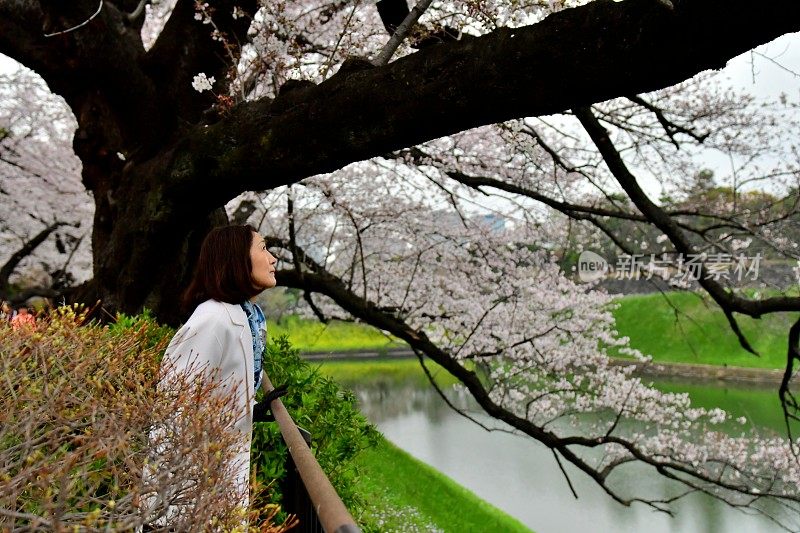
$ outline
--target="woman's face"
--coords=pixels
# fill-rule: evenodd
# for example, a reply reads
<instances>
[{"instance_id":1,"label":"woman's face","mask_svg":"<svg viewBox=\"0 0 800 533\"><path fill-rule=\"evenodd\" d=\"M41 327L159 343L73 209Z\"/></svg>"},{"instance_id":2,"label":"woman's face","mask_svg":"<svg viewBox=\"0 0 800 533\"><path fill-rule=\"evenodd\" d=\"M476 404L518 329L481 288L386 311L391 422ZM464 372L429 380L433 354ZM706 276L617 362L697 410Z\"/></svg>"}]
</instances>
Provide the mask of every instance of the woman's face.
<instances>
[{"instance_id":1,"label":"woman's face","mask_svg":"<svg viewBox=\"0 0 800 533\"><path fill-rule=\"evenodd\" d=\"M272 288L276 286L275 271L276 258L267 250L263 237L254 232L250 251L250 255L252 267L251 275L255 285L262 289Z\"/></svg>"}]
</instances>

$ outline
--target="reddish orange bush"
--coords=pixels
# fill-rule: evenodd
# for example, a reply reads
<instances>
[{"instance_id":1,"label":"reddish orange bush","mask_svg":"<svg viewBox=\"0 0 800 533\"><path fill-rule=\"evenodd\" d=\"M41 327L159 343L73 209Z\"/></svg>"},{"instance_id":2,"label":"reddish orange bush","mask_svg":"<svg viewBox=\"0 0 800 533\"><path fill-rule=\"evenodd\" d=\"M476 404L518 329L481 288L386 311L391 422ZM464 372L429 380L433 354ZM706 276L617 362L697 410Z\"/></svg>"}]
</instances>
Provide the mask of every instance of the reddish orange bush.
<instances>
[{"instance_id":1,"label":"reddish orange bush","mask_svg":"<svg viewBox=\"0 0 800 533\"><path fill-rule=\"evenodd\" d=\"M244 510L225 488L231 458L228 452L236 437L231 430L231 414L226 401L214 393L208 384L177 382L169 387L156 388L160 357L169 339L169 334L147 319L125 329L82 325L85 317L75 308L60 308L41 320L36 331L15 330L0 324L0 379L3 389L0 402L0 530L21 528L33 531L132 529L144 524L159 525L176 509L185 510L170 525L182 531L243 530L248 513L250 529L281 531L285 528L270 524L277 508Z\"/></svg>"}]
</instances>

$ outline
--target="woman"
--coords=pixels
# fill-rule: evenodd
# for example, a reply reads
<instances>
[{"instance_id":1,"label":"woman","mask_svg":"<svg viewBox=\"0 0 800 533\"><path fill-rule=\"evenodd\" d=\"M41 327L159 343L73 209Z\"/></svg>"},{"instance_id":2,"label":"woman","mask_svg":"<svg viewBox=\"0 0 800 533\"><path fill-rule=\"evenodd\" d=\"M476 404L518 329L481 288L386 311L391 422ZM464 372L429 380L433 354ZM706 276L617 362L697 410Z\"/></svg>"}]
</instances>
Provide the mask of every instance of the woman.
<instances>
[{"instance_id":1,"label":"woman","mask_svg":"<svg viewBox=\"0 0 800 533\"><path fill-rule=\"evenodd\" d=\"M263 401L256 405L254 397L261 380L261 365L265 339L265 319L260 307L252 301L261 291L276 286L275 271L276 259L267 249L263 238L250 226L226 226L213 229L203 242L194 276L184 295L183 304L193 313L171 340L162 362L162 385L179 376L199 376L220 381L218 390L225 396L234 398L235 431L239 433L239 445L234 452L231 485L239 502L247 507L250 469L249 457L253 422L267 419L270 402L285 392L285 388L277 388Z\"/></svg>"}]
</instances>

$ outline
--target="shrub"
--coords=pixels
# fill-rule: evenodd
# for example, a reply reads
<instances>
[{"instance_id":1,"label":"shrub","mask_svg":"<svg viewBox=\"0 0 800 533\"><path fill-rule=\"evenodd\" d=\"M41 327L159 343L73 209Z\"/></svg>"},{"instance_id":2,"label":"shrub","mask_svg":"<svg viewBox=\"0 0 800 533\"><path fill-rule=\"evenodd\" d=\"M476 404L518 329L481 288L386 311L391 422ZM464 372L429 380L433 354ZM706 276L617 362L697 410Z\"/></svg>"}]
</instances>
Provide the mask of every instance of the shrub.
<instances>
[{"instance_id":1,"label":"shrub","mask_svg":"<svg viewBox=\"0 0 800 533\"><path fill-rule=\"evenodd\" d=\"M158 324L147 312L134 316L118 315L116 322L107 326L86 323L81 309L65 307L40 318L36 331L12 331L7 324L0 324L0 374L5 390L0 405L0 529L53 530L132 529L144 523L154 524L178 504L189 502L198 510L182 517L181 530L234 529L241 527L243 510L219 491L229 464L225 452L231 443L230 416L227 406L207 389L190 387L187 383L162 391L156 387L160 361L174 330ZM377 443L378 433L355 408L355 397L300 358L285 337L268 344L264 369L275 384L287 383L290 393L282 399L297 423L312 432L315 456L351 512L360 517L365 505L356 492L357 468L353 460L358 452ZM252 463L256 467L250 524L264 531L280 531L291 525L273 526L280 497L280 481L284 479L287 449L274 422L255 426ZM142 476L155 442L153 428L176 424L175 412L181 412L179 431L170 432L169 453L159 453L155 475ZM142 496L155 492L170 496L142 514L142 509L154 500Z\"/></svg>"},{"instance_id":2,"label":"shrub","mask_svg":"<svg viewBox=\"0 0 800 533\"><path fill-rule=\"evenodd\" d=\"M241 529L244 510L219 490L230 466L227 451L233 439L225 403L203 386L181 384L163 391L156 388L159 361L171 333L145 316L109 328L95 325L83 326L84 317L77 308L61 308L40 320L35 331L14 330L0 324L0 375L5 389L0 401L0 530L125 530L156 521L180 503L191 502L196 511L183 517L180 530ZM156 475L142 476L152 443L149 439L154 427L175 427L175 412L181 412L180 427L168 433L172 453L160 454ZM155 501L141 496L154 492L167 496L142 513L143 504ZM261 527L265 531L283 530L268 523L275 511L273 506L263 511L267 520ZM251 525L261 521L253 515ZM250 509L256 516L261 509Z\"/></svg>"},{"instance_id":3,"label":"shrub","mask_svg":"<svg viewBox=\"0 0 800 533\"><path fill-rule=\"evenodd\" d=\"M357 468L354 458L362 450L376 445L380 434L374 428L356 408L356 399L352 392L343 389L331 379L322 375L318 369L300 358L296 349L292 348L287 338L283 336L268 344L264 359L264 370L274 385L284 384L288 386L289 393L281 399L297 424L308 430L312 436L312 448L320 465L345 504L356 517L362 515L365 505L356 492ZM253 438L252 463L256 466L257 478L263 484L279 481L273 486L274 498L279 497L280 483L285 477L285 462L288 451L281 437L277 423L255 424Z\"/></svg>"}]
</instances>

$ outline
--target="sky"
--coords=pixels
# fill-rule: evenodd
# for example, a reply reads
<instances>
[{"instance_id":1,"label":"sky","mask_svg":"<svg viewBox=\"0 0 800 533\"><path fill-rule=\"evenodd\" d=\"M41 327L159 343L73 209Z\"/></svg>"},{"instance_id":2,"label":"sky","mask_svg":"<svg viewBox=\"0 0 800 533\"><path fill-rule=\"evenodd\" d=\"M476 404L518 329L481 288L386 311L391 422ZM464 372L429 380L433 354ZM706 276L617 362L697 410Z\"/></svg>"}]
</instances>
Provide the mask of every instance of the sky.
<instances>
[{"instance_id":1,"label":"sky","mask_svg":"<svg viewBox=\"0 0 800 533\"><path fill-rule=\"evenodd\" d=\"M784 91L789 97L800 98L800 32L783 36L750 52L741 55L731 60L723 71L727 76L733 86L740 87L752 91L758 96L766 98L776 98Z\"/></svg>"},{"instance_id":2,"label":"sky","mask_svg":"<svg viewBox=\"0 0 800 533\"><path fill-rule=\"evenodd\" d=\"M728 80L732 87L744 89L758 98L770 102L776 102L783 94L791 101L800 102L800 33L786 35L731 60L722 71L724 77ZM723 175L729 172L730 161L719 153L717 157L709 156L708 167L715 171L715 175Z\"/></svg>"}]
</instances>

